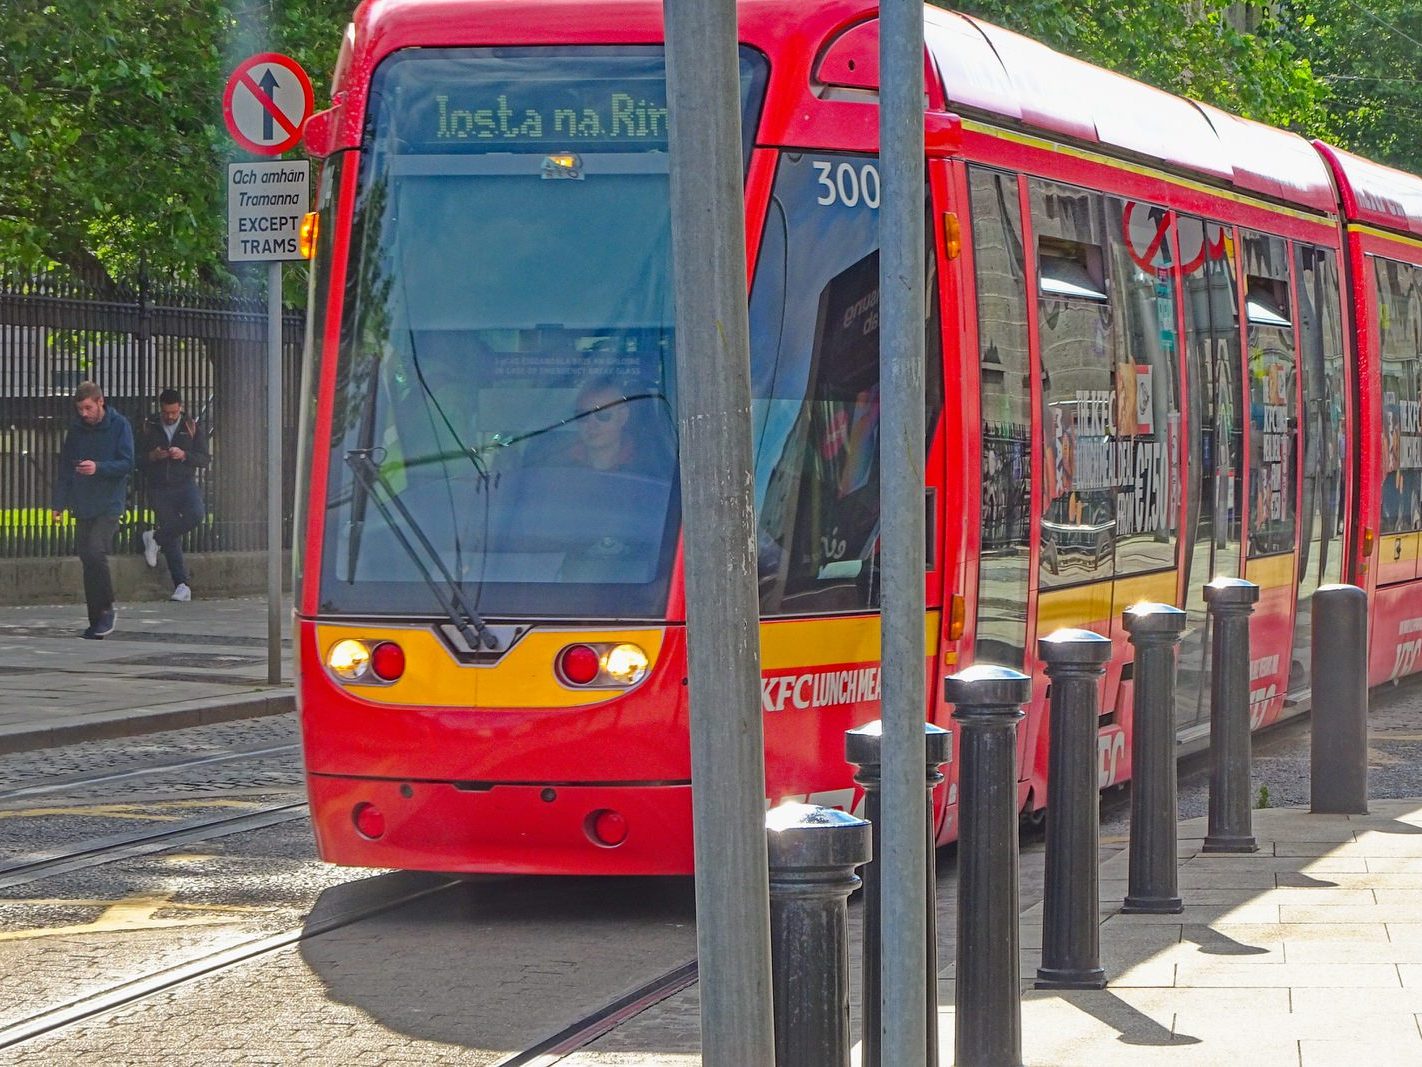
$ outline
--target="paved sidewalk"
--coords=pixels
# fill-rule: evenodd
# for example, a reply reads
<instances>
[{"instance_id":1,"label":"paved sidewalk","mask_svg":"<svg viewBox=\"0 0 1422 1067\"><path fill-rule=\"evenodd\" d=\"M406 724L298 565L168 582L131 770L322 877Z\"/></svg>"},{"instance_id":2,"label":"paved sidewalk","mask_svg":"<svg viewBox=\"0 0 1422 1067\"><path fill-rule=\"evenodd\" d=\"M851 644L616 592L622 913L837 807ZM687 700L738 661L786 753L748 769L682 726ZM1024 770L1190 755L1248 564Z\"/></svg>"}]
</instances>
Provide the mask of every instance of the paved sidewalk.
<instances>
[{"instance_id":1,"label":"paved sidewalk","mask_svg":"<svg viewBox=\"0 0 1422 1067\"><path fill-rule=\"evenodd\" d=\"M1179 823L1180 892L1186 908L1180 916L1123 915L1119 910L1126 889L1128 853L1117 848L1101 866L1101 959L1109 985L1102 991L1035 990L1033 984L1041 958L1040 849L1023 856L1023 902L1039 901L1023 912L1020 924L1023 1062L1031 1067L1099 1067L1165 1064L1269 1067L1381 1067L1422 1062L1422 799L1372 801L1369 816L1317 816L1300 809L1255 810L1252 827L1261 851L1246 855L1203 854L1204 818ZM561 1067L685 1067L700 1063L698 994L695 985L619 1026L591 1045L559 1061ZM953 1063L956 917L952 875L939 877L939 1007L940 1063Z\"/></svg>"},{"instance_id":2,"label":"paved sidewalk","mask_svg":"<svg viewBox=\"0 0 1422 1067\"><path fill-rule=\"evenodd\" d=\"M282 687L268 683L267 600L254 597L177 603L166 601L119 604L116 633L99 642L80 638L86 622L83 605L0 607L0 753L23 751L55 744L136 734L292 710L289 601L282 605L283 630Z\"/></svg>"}]
</instances>

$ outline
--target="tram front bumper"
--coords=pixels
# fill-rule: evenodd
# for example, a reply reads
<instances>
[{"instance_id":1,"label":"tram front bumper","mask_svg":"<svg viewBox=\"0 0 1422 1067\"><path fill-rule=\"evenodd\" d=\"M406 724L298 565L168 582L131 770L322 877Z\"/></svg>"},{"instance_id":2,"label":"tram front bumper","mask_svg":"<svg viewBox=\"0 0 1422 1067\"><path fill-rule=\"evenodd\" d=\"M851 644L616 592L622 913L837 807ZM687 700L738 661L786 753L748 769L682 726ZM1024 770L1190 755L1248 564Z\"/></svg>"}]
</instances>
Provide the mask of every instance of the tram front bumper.
<instances>
[{"instance_id":1,"label":"tram front bumper","mask_svg":"<svg viewBox=\"0 0 1422 1067\"><path fill-rule=\"evenodd\" d=\"M461 873L659 875L690 875L693 866L691 789L689 783L649 784L477 784L379 779L310 774L308 780L311 815L321 859L341 865Z\"/></svg>"}]
</instances>

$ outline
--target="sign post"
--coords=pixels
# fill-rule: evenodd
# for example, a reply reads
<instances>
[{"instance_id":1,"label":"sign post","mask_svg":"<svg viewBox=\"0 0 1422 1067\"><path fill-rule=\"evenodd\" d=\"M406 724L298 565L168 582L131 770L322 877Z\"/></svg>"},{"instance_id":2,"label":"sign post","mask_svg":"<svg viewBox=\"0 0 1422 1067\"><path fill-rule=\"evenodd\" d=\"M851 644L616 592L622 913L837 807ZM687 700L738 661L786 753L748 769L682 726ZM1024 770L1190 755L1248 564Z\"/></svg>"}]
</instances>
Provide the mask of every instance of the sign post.
<instances>
[{"instance_id":1,"label":"sign post","mask_svg":"<svg viewBox=\"0 0 1422 1067\"><path fill-rule=\"evenodd\" d=\"M744 206L735 0L667 0L665 9L671 171L670 176L681 480L685 533L684 560L697 928L703 1062L708 1065L768 1065L775 1062L763 720L761 695Z\"/></svg>"},{"instance_id":2,"label":"sign post","mask_svg":"<svg viewBox=\"0 0 1422 1067\"><path fill-rule=\"evenodd\" d=\"M302 218L310 208L309 160L230 163L228 175L228 259L234 262L267 262L267 308L268 326L266 403L267 441L267 515L268 683L281 683L282 437L281 399L282 345L282 261L302 259L299 236ZM222 104L228 131L239 145L255 154L277 156L296 145L314 104L310 80L294 59L274 53L261 53L241 62L228 79Z\"/></svg>"}]
</instances>

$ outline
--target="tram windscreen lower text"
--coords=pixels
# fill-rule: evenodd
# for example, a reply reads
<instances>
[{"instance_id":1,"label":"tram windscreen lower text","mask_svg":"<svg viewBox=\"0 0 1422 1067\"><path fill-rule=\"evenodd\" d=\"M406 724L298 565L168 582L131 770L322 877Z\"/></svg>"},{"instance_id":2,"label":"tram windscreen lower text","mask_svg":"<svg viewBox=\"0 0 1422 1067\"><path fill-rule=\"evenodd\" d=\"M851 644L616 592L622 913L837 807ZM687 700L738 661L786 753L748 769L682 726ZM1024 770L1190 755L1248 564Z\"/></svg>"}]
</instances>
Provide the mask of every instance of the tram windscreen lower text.
<instances>
[{"instance_id":1,"label":"tram windscreen lower text","mask_svg":"<svg viewBox=\"0 0 1422 1067\"><path fill-rule=\"evenodd\" d=\"M461 584L480 612L494 616L661 617L679 520L664 60L660 48L417 50L387 59L374 78L353 223L333 416L322 571L322 609L347 613L426 613L438 602L431 585ZM762 74L749 53L742 66L747 107Z\"/></svg>"}]
</instances>

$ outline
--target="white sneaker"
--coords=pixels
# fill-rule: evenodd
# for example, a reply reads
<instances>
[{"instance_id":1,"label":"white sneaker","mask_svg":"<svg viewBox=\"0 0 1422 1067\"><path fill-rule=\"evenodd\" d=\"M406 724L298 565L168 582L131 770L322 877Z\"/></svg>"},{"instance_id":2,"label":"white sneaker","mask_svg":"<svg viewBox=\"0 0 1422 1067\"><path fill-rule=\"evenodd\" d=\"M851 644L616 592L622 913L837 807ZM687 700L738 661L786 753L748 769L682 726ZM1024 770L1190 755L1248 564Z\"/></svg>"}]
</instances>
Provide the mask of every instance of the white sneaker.
<instances>
[{"instance_id":1,"label":"white sneaker","mask_svg":"<svg viewBox=\"0 0 1422 1067\"><path fill-rule=\"evenodd\" d=\"M179 583L175 588L170 598L172 601L185 602L191 601L192 597L192 593L190 587L185 583Z\"/></svg>"},{"instance_id":2,"label":"white sneaker","mask_svg":"<svg viewBox=\"0 0 1422 1067\"><path fill-rule=\"evenodd\" d=\"M157 566L158 561L159 547L156 541L153 530L145 530L142 532L143 554L147 565L151 568Z\"/></svg>"}]
</instances>

